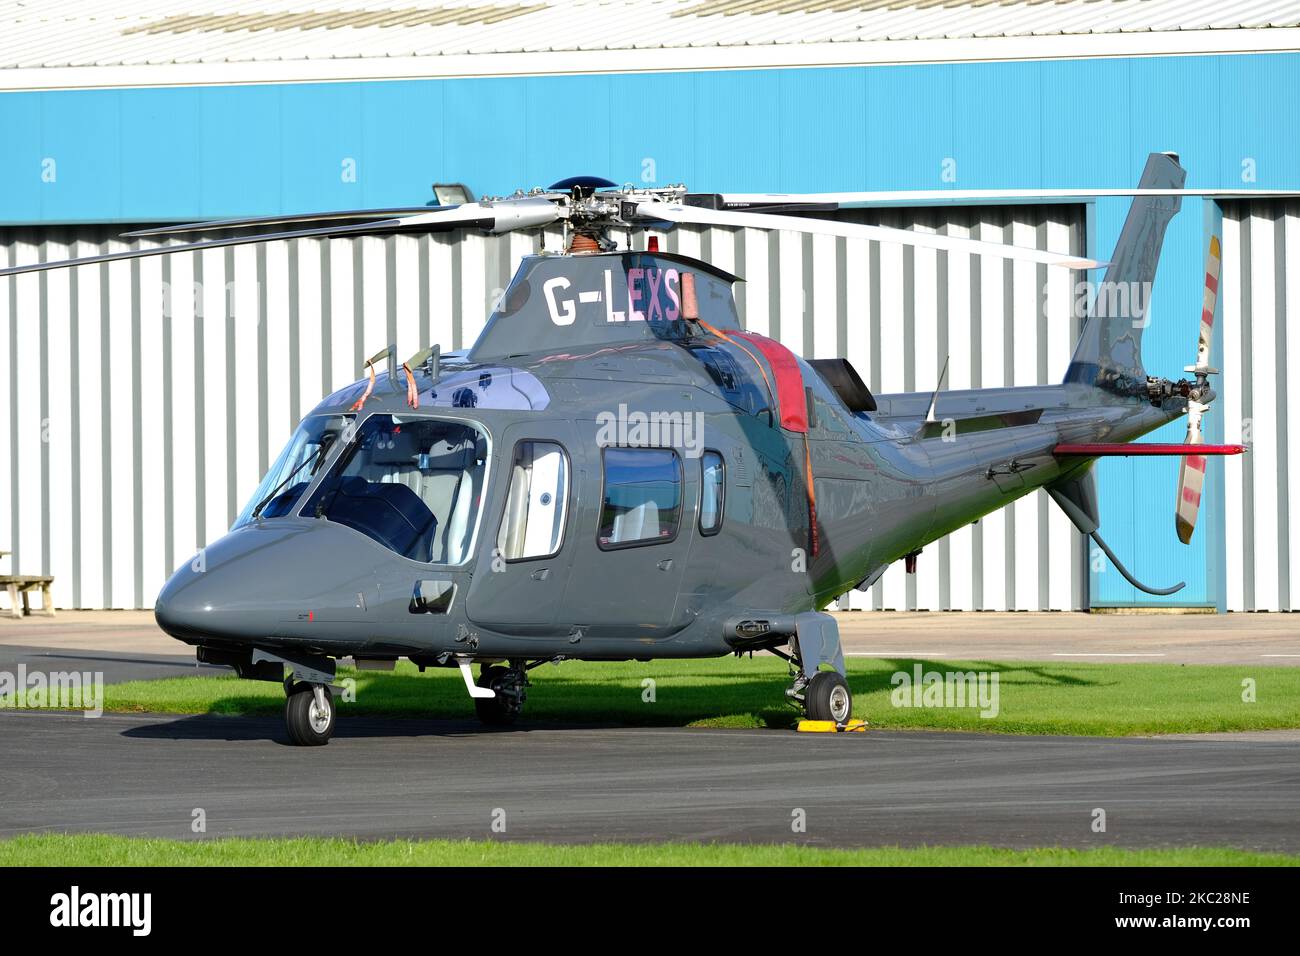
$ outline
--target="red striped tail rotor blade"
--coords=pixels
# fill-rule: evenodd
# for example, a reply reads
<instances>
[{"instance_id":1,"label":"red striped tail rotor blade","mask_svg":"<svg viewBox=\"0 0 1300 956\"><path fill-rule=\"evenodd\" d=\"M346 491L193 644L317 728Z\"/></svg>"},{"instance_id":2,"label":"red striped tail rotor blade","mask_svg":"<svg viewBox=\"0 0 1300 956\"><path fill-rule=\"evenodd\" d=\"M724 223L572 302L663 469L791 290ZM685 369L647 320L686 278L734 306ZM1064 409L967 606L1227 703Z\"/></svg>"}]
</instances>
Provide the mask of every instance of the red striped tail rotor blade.
<instances>
[{"instance_id":1,"label":"red striped tail rotor blade","mask_svg":"<svg viewBox=\"0 0 1300 956\"><path fill-rule=\"evenodd\" d=\"M1209 368L1213 329L1220 275L1221 257L1221 248L1218 236L1211 236L1207 257L1202 316L1200 323L1196 365L1190 371Z\"/></svg>"},{"instance_id":2,"label":"red striped tail rotor blade","mask_svg":"<svg viewBox=\"0 0 1300 956\"><path fill-rule=\"evenodd\" d=\"M1201 500L1208 460L1207 456L1202 454L1190 454L1181 457L1176 504L1176 526L1178 537L1183 544L1189 544L1196 525ZM1204 441L1201 429L1201 419L1206 406L1192 399L1188 407L1188 424L1185 444L1200 445Z\"/></svg>"},{"instance_id":3,"label":"red striped tail rotor blade","mask_svg":"<svg viewBox=\"0 0 1300 956\"><path fill-rule=\"evenodd\" d=\"M1212 235L1207 252L1202 314L1199 330L1196 364L1186 370L1196 373L1198 385L1204 389L1206 376L1215 370L1210 368L1210 358L1220 276L1221 246L1218 236ZM1176 510L1176 528L1179 539L1184 544L1189 544L1197 522L1208 460L1206 454L1188 454L1181 459L1177 491ZM1201 401L1199 392L1193 392L1187 407L1188 424L1185 444L1200 445L1205 441L1200 424L1209 404Z\"/></svg>"},{"instance_id":4,"label":"red striped tail rotor blade","mask_svg":"<svg viewBox=\"0 0 1300 956\"><path fill-rule=\"evenodd\" d=\"M1198 515L1208 458L1204 456L1193 455L1182 457L1178 485L1178 496L1176 512L1176 525L1178 537L1183 544L1189 544L1194 531Z\"/></svg>"}]
</instances>

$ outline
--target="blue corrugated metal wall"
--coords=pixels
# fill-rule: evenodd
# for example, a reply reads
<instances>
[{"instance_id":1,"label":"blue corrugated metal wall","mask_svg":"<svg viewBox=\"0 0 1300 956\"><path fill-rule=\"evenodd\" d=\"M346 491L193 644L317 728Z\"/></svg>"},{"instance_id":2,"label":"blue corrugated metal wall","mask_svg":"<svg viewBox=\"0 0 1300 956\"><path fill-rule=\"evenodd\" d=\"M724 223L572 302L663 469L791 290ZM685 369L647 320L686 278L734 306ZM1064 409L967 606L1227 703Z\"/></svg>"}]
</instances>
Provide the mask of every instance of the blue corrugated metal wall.
<instances>
[{"instance_id":1,"label":"blue corrugated metal wall","mask_svg":"<svg viewBox=\"0 0 1300 956\"><path fill-rule=\"evenodd\" d=\"M0 223L33 223L177 220L425 202L433 181L464 181L480 192L505 193L588 171L622 181L686 182L694 189L804 191L941 187L945 161L956 161L956 188L1120 186L1133 185L1150 150L1180 153L1192 187L1294 187L1300 180L1300 128L1279 110L1300 84L1300 54L1282 54L822 69L22 93L0 94ZM1220 603L1204 533L1171 562L1175 461L1108 461L1101 466L1103 526L1108 539L1141 578L1164 583L1175 569L1189 580L1179 603ZM1206 230L1204 204L1191 200L1170 229L1144 349L1149 370L1172 376L1193 359ZM1104 199L1095 205L1095 249L1102 257L1112 248L1128 203ZM1093 576L1095 602L1124 604L1147 601L1112 572ZM1245 161L1252 162L1258 181L1242 182ZM1177 423L1153 438L1180 440ZM357 170L354 183L342 174L347 162ZM1222 516L1205 514L1203 524L1212 529ZM50 158L56 175L45 182Z\"/></svg>"}]
</instances>

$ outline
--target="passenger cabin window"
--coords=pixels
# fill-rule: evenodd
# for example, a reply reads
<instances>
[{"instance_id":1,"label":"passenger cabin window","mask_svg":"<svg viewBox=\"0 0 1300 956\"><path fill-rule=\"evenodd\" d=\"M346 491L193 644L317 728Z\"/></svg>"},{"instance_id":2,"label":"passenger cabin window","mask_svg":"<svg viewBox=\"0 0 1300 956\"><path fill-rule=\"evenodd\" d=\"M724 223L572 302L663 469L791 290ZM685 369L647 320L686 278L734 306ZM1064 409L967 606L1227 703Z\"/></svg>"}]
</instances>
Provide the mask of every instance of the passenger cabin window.
<instances>
[{"instance_id":1,"label":"passenger cabin window","mask_svg":"<svg viewBox=\"0 0 1300 956\"><path fill-rule=\"evenodd\" d=\"M487 439L474 428L460 423L411 416L373 415L361 425L352 444L344 451L301 513L336 522L358 531L407 558L424 563L461 564L470 556L486 464Z\"/></svg>"},{"instance_id":2,"label":"passenger cabin window","mask_svg":"<svg viewBox=\"0 0 1300 956\"><path fill-rule=\"evenodd\" d=\"M515 450L505 509L497 544L501 556L508 561L550 557L561 549L568 502L569 468L567 454L558 443L532 440L519 442Z\"/></svg>"},{"instance_id":3,"label":"passenger cabin window","mask_svg":"<svg viewBox=\"0 0 1300 956\"><path fill-rule=\"evenodd\" d=\"M604 489L597 543L602 550L672 541L677 534L681 515L683 474L680 459L674 450L654 448L607 448L604 452Z\"/></svg>"},{"instance_id":4,"label":"passenger cabin window","mask_svg":"<svg viewBox=\"0 0 1300 956\"><path fill-rule=\"evenodd\" d=\"M715 535L722 527L725 496L725 466L721 455L715 451L705 451L701 458L702 472L702 484L699 523L701 535Z\"/></svg>"}]
</instances>

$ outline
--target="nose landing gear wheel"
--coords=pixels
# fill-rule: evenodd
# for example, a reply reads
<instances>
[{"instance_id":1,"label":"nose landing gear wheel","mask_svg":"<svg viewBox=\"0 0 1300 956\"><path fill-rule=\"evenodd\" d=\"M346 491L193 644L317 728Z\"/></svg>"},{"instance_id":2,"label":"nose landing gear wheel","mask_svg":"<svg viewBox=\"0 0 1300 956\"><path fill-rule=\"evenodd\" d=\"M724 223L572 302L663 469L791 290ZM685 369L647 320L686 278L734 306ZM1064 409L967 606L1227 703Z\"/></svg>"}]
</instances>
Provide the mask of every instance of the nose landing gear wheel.
<instances>
[{"instance_id":1,"label":"nose landing gear wheel","mask_svg":"<svg viewBox=\"0 0 1300 956\"><path fill-rule=\"evenodd\" d=\"M834 671L821 671L814 675L805 689L805 703L806 715L809 720L830 721L842 724L850 718L852 710L852 697L845 679Z\"/></svg>"},{"instance_id":2,"label":"nose landing gear wheel","mask_svg":"<svg viewBox=\"0 0 1300 956\"><path fill-rule=\"evenodd\" d=\"M297 684L288 696L285 707L285 720L291 743L301 746L319 746L327 743L334 732L336 713L335 703L329 688L319 685Z\"/></svg>"}]
</instances>

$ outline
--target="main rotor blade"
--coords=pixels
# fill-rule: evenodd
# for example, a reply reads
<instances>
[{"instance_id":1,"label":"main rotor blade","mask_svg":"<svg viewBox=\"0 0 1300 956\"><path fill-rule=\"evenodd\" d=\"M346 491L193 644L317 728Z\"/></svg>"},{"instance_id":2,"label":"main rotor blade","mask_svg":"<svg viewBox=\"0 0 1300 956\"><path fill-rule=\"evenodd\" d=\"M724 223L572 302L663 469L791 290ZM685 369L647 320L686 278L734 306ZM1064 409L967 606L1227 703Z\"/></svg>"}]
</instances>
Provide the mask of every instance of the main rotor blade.
<instances>
[{"instance_id":1,"label":"main rotor blade","mask_svg":"<svg viewBox=\"0 0 1300 956\"><path fill-rule=\"evenodd\" d=\"M860 191L792 194L778 193L730 193L712 194L720 204L717 208L729 210L775 205L832 204L842 208L887 205L908 205L921 203L1026 202L1057 199L1156 196L1183 196L1233 198L1293 197L1300 194L1294 190L1243 189L1129 188L1081 188L1076 188Z\"/></svg>"},{"instance_id":2,"label":"main rotor blade","mask_svg":"<svg viewBox=\"0 0 1300 956\"><path fill-rule=\"evenodd\" d=\"M337 222L353 220L382 221L456 207L422 206L359 210L348 210L287 215L278 215L172 224L122 233L120 238L129 239L166 236L278 225Z\"/></svg>"},{"instance_id":3,"label":"main rotor blade","mask_svg":"<svg viewBox=\"0 0 1300 956\"><path fill-rule=\"evenodd\" d=\"M206 240L189 243L142 248L73 259L32 263L0 269L0 277L47 271L54 269L129 260L164 255L299 238L319 238L396 231L400 220L393 219L347 226L306 229Z\"/></svg>"},{"instance_id":4,"label":"main rotor blade","mask_svg":"<svg viewBox=\"0 0 1300 956\"><path fill-rule=\"evenodd\" d=\"M494 233L549 224L561 215L555 205L547 200L530 198L485 204L471 203L453 207L432 208L416 214L366 222L205 240L190 243L135 249L75 259L32 263L0 269L0 277L45 271L61 268L110 262L299 238L322 238L406 232L429 232L457 228L478 227Z\"/></svg>"},{"instance_id":5,"label":"main rotor blade","mask_svg":"<svg viewBox=\"0 0 1300 956\"><path fill-rule=\"evenodd\" d=\"M692 223L782 230L889 242L918 247L1033 262L1074 269L1093 269L1101 265L1095 260L1030 248L933 233L795 216L715 210L691 206L650 201L637 204L636 211L640 216L677 223Z\"/></svg>"}]
</instances>

